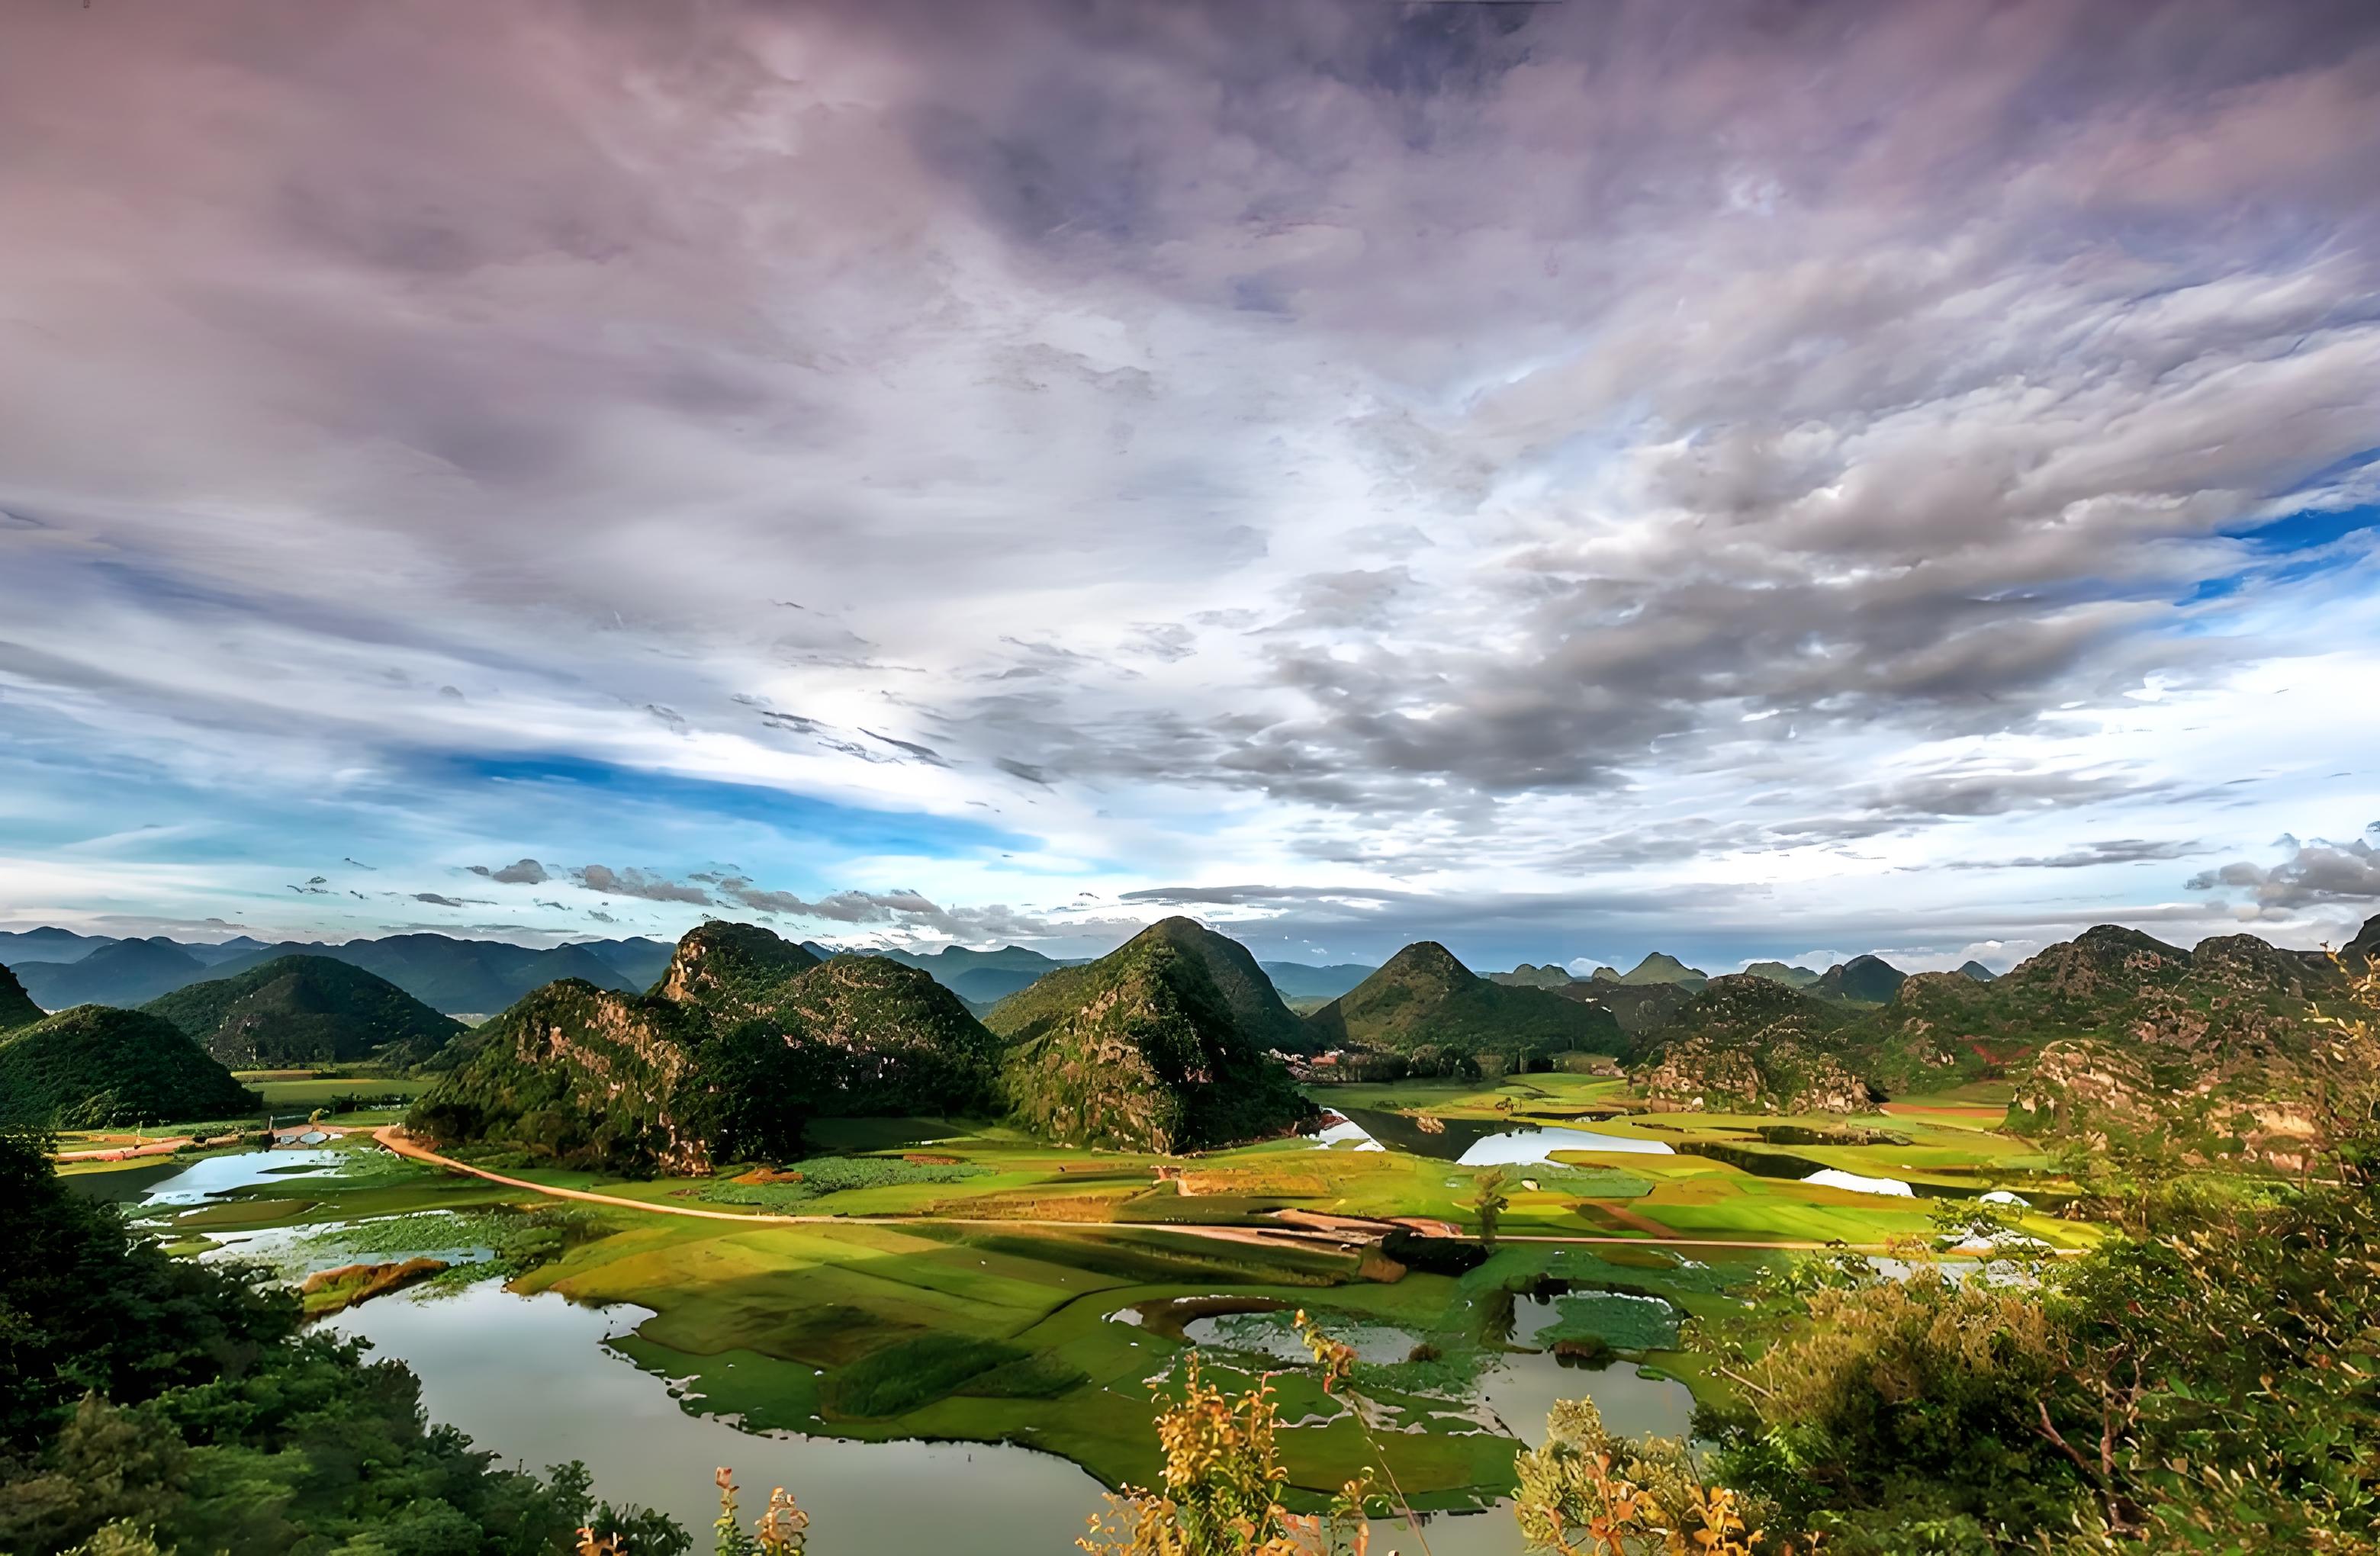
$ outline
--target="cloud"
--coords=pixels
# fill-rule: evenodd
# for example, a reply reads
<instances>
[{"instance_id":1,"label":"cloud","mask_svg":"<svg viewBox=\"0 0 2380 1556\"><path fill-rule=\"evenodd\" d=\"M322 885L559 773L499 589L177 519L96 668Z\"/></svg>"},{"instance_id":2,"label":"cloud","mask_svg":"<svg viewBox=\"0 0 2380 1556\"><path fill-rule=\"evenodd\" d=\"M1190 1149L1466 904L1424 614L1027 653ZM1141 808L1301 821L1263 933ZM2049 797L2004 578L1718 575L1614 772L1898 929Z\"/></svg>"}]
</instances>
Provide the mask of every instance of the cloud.
<instances>
[{"instance_id":1,"label":"cloud","mask_svg":"<svg viewBox=\"0 0 2380 1556\"><path fill-rule=\"evenodd\" d=\"M2338 844L2316 838L2305 843L2284 837L2289 857L2277 865L2266 867L2242 860L2196 874L2187 884L2191 891L2221 894L2242 893L2261 910L2288 910L2328 903L2372 903L2380 900L2380 848L2360 837Z\"/></svg>"},{"instance_id":2,"label":"cloud","mask_svg":"<svg viewBox=\"0 0 2380 1556\"><path fill-rule=\"evenodd\" d=\"M483 866L468 866L469 872L500 883L541 883L552 879L545 868L536 859L524 857L510 865L492 869Z\"/></svg>"},{"instance_id":3,"label":"cloud","mask_svg":"<svg viewBox=\"0 0 2380 1556\"><path fill-rule=\"evenodd\" d=\"M713 901L710 893L698 886L651 874L634 868L617 870L602 865L589 865L570 869L567 873L576 883L588 890L611 895L636 898L656 902L708 906Z\"/></svg>"},{"instance_id":4,"label":"cloud","mask_svg":"<svg viewBox=\"0 0 2380 1556\"><path fill-rule=\"evenodd\" d=\"M433 8L426 28L362 8L225 5L125 34L33 6L0 66L0 138L60 152L0 164L0 291L39 300L1 354L0 783L30 814L92 821L157 798L223 830L202 848L153 838L137 881L62 873L66 844L35 833L9 900L192 917L225 890L269 899L330 845L452 886L446 857L722 857L885 932L1071 922L1042 904L1184 881L1344 881L1381 921L1494 924L1607 899L1722 893L1845 944L1868 906L1914 916L2029 890L2124 843L2189 834L2228 859L2296 817L2362 814L2374 739L2335 712L2380 663L2371 407L2380 384L2380 15L2355 6L1787 6L1299 5L1252 29L1233 7L830 1L672 16L625 7ZM707 814L612 784L525 779L540 764L706 784L741 796ZM606 870L602 889L674 908L742 906L708 881ZM817 887L892 879L917 886L926 911ZM247 111L203 138L174 130L227 93ZM864 840L816 842L823 813L876 818ZM953 839L996 789L1002 833ZM553 879L528 860L471 872L509 885ZM2140 888L2059 877L2112 906L2142 900Z\"/></svg>"},{"instance_id":5,"label":"cloud","mask_svg":"<svg viewBox=\"0 0 2380 1556\"><path fill-rule=\"evenodd\" d=\"M456 908L471 906L494 906L491 903L468 899L460 899L434 893L422 892L409 894L409 900L428 905L452 908Z\"/></svg>"},{"instance_id":6,"label":"cloud","mask_svg":"<svg viewBox=\"0 0 2380 1556\"><path fill-rule=\"evenodd\" d=\"M2203 845L2192 841L2121 839L2097 842L2048 857L2022 857L2001 860L1954 860L1948 868L1961 869L2071 869L2115 864L2136 864L2168 861L2207 852Z\"/></svg>"}]
</instances>

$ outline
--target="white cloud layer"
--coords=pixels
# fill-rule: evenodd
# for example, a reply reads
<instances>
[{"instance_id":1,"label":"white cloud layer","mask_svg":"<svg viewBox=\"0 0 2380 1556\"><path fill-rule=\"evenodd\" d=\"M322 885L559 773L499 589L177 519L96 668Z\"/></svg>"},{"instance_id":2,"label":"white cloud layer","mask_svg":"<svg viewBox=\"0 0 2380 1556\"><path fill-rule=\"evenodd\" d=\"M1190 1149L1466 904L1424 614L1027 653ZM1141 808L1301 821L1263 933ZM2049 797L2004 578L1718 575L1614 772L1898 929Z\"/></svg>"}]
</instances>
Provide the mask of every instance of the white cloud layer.
<instances>
[{"instance_id":1,"label":"white cloud layer","mask_svg":"<svg viewBox=\"0 0 2380 1556\"><path fill-rule=\"evenodd\" d=\"M2276 834L2355 837L2380 809L2380 723L2359 717L2380 658L2373 514L2380 496L2380 18L2360 6L1534 6L1077 7L1060 4L325 7L242 0L203 7L28 11L0 65L0 918L256 921L354 934L431 909L558 934L596 922L667 932L705 910L771 913L804 930L1090 945L1171 905L1239 923L1271 955L1370 955L1429 934L1484 962L1675 948L1723 964L1817 942L1949 958L2110 918L2215 930L2244 908L2302 942L2374 910L2351 843L2273 859Z\"/></svg>"}]
</instances>

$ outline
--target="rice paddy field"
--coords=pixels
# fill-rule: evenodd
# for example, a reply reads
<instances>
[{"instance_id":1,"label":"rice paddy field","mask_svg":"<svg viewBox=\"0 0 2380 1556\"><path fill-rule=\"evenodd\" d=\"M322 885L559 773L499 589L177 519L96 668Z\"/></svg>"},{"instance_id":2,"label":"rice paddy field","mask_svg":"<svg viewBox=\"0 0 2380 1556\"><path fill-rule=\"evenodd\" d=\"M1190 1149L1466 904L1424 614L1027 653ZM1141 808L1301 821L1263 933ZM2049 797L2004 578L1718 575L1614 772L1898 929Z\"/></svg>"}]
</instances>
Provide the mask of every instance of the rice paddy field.
<instances>
[{"instance_id":1,"label":"rice paddy field","mask_svg":"<svg viewBox=\"0 0 2380 1556\"><path fill-rule=\"evenodd\" d=\"M1054 1148L998 1125L938 1119L822 1120L805 1161L693 1179L638 1180L504 1164L518 1187L393 1157L358 1132L276 1165L282 1152L216 1157L205 1190L140 1210L177 1252L266 1258L291 1278L352 1264L435 1257L451 1268L382 1302L425 1301L474 1278L650 1314L612 1343L620 1357L669 1382L685 1409L758 1429L852 1439L1014 1442L1065 1456L1111 1486L1148 1479L1158 1468L1150 1416L1195 1351L1207 1369L1280 1390L1294 1489L1318 1498L1367 1464L1385 1463L1416 1507L1475 1507L1509 1490L1513 1453L1536 1434L1550 1398L1594 1393L1620 1427L1681 1432L1693 1400L1724 1386L1692 1350L1693 1320L1724 1313L1762 1267L1830 1243L1868 1249L1937 1235L1929 1200L2007 1189L2032 1201L2023 1228L2055 1247L2083 1246L2095 1229L2046 1213L2066 1187L2027 1143L1998 1132L1994 1098L1951 1094L1856 1121L1629 1112L1614 1081L1549 1075L1499 1083L1317 1088L1350 1123L1329 1133L1181 1159ZM1482 1174L1500 1171L1510 1197L1494 1256L1462 1273L1404 1268L1378 1257L1379 1220L1472 1235ZM1296 1309L1358 1345L1363 1411L1315 1383L1288 1327ZM91 1190L134 1202L172 1163L73 1164ZM1560 1367L1555 1348L1613 1360L1604 1373ZM601 1204L551 1197L540 1188L597 1192Z\"/></svg>"}]
</instances>

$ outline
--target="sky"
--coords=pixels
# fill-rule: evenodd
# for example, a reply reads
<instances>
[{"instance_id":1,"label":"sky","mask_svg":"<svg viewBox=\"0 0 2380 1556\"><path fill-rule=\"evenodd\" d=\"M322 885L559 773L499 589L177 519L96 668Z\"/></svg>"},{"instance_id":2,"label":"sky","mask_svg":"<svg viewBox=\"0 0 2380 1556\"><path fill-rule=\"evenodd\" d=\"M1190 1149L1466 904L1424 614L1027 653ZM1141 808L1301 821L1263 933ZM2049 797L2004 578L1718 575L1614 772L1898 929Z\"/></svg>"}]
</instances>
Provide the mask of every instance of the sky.
<instances>
[{"instance_id":1,"label":"sky","mask_svg":"<svg viewBox=\"0 0 2380 1556\"><path fill-rule=\"evenodd\" d=\"M421 929L527 941L677 932L715 915L844 944L1020 943L1090 955L1166 913L1196 915L1273 959L1369 962L1427 937L1477 966L1887 955L1905 967L2008 964L2094 923L2337 942L2380 901L2380 8L2303 3L1706 4L704 4L9 0L0 115L0 928L330 940Z\"/></svg>"}]
</instances>

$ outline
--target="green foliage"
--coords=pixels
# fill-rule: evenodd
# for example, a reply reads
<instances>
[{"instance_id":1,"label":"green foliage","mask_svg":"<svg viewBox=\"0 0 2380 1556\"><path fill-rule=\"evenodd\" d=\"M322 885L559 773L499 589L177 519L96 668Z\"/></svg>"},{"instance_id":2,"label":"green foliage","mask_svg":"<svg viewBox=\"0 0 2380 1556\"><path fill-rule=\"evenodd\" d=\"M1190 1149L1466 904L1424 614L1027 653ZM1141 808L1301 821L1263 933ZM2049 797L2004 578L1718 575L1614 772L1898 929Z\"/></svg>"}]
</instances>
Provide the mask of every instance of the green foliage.
<instances>
[{"instance_id":1,"label":"green foliage","mask_svg":"<svg viewBox=\"0 0 2380 1556\"><path fill-rule=\"evenodd\" d=\"M1001 1365L970 1379L953 1392L970 1397L990 1398L1050 1399L1067 1393L1089 1381L1088 1375L1051 1352L1038 1352L1018 1360Z\"/></svg>"},{"instance_id":2,"label":"green foliage","mask_svg":"<svg viewBox=\"0 0 2380 1556\"><path fill-rule=\"evenodd\" d=\"M1196 942L1159 925L1096 963L1056 970L993 1008L987 1024L1009 1043L1002 1084L1006 1101L1022 1123L1040 1135L1068 1143L1160 1151L1195 1149L1285 1132L1314 1111L1281 1067L1239 1023Z\"/></svg>"},{"instance_id":3,"label":"green foliage","mask_svg":"<svg viewBox=\"0 0 2380 1556\"><path fill-rule=\"evenodd\" d=\"M436 1140L499 1144L540 1161L635 1173L704 1172L721 1161L786 1161L800 1152L806 1122L818 1113L965 1114L988 1109L994 1098L999 1042L926 973L882 958L839 956L826 962L758 927L713 922L688 933L653 994L638 997L569 979L536 991L459 1045L455 1064L415 1107L408 1124Z\"/></svg>"},{"instance_id":4,"label":"green foliage","mask_svg":"<svg viewBox=\"0 0 2380 1556\"><path fill-rule=\"evenodd\" d=\"M1585 1052L1621 1055L1628 1046L1617 1021L1607 1008L1542 988L1508 986L1477 977L1436 942L1406 946L1355 988L1306 1018L1310 1046L1407 1051L1425 1045L1467 1054Z\"/></svg>"},{"instance_id":5,"label":"green foliage","mask_svg":"<svg viewBox=\"0 0 2380 1556\"><path fill-rule=\"evenodd\" d=\"M349 1062L374 1055L397 1065L423 1063L464 1031L464 1027L370 972L328 957L289 954L226 978L188 985L151 1002L141 1008L174 1024L226 1064L251 1068Z\"/></svg>"},{"instance_id":6,"label":"green foliage","mask_svg":"<svg viewBox=\"0 0 2380 1556\"><path fill-rule=\"evenodd\" d=\"M506 1208L456 1211L427 1211L348 1222L298 1240L276 1268L292 1279L327 1257L355 1259L376 1256L407 1256L431 1249L454 1256L431 1283L455 1287L498 1275L510 1280L554 1260L599 1222L594 1212L547 1204L548 1208L519 1211ZM465 1257L474 1250L486 1250L485 1258Z\"/></svg>"},{"instance_id":7,"label":"green foliage","mask_svg":"<svg viewBox=\"0 0 2380 1556\"><path fill-rule=\"evenodd\" d=\"M2380 1203L2355 1151L2332 1181L2286 1188L2263 1204L2230 1199L2192 1223L2169 1210L2157 1232L2115 1237L2093 1253L2025 1280L1950 1279L1928 1266L1895 1282L1852 1259L1812 1260L1769 1284L1734 1334L1742 1402L1697 1422L1720 1445L1713 1465L1727 1482L1771 1500L1791 1526L1826 1531L1835 1551L2104 1550L2107 1540L2149 1550L2370 1550L2380 1526Z\"/></svg>"},{"instance_id":8,"label":"green foliage","mask_svg":"<svg viewBox=\"0 0 2380 1556\"><path fill-rule=\"evenodd\" d=\"M821 1402L832 1416L859 1419L897 1416L952 1392L974 1380L1028 1359L1031 1353L1005 1343L944 1332L932 1332L892 1343L829 1374L820 1392Z\"/></svg>"},{"instance_id":9,"label":"green foliage","mask_svg":"<svg viewBox=\"0 0 2380 1556\"><path fill-rule=\"evenodd\" d=\"M1619 1293L1586 1292L1562 1295L1554 1298L1558 1319L1537 1331L1535 1343L1548 1350L1566 1341L1602 1340L1612 1349L1634 1352L1670 1350L1677 1346L1680 1330L1679 1312L1665 1302Z\"/></svg>"},{"instance_id":10,"label":"green foliage","mask_svg":"<svg viewBox=\"0 0 2380 1556\"><path fill-rule=\"evenodd\" d=\"M925 1163L883 1157L825 1157L806 1159L794 1171L800 1174L797 1182L777 1177L764 1182L722 1181L707 1184L698 1190L699 1197L710 1202L792 1210L818 1197L851 1190L927 1183L953 1183L988 1174L989 1169L967 1163Z\"/></svg>"},{"instance_id":11,"label":"green foliage","mask_svg":"<svg viewBox=\"0 0 2380 1556\"><path fill-rule=\"evenodd\" d=\"M90 1128L234 1117L261 1112L262 1102L180 1030L152 1014L84 1004L0 1035L0 1125L42 1128Z\"/></svg>"},{"instance_id":12,"label":"green foliage","mask_svg":"<svg viewBox=\"0 0 2380 1556\"><path fill-rule=\"evenodd\" d=\"M956 996L922 970L882 957L839 955L782 985L766 998L765 1024L780 1039L797 1039L808 1048L818 1077L820 1111L844 1115L978 1116L994 1107L1002 1045Z\"/></svg>"},{"instance_id":13,"label":"green foliage","mask_svg":"<svg viewBox=\"0 0 2380 1556\"><path fill-rule=\"evenodd\" d=\"M682 937L668 967L650 992L652 997L694 1004L732 1019L758 1013L765 995L792 978L820 964L819 956L759 926L715 920L704 923Z\"/></svg>"},{"instance_id":14,"label":"green foliage","mask_svg":"<svg viewBox=\"0 0 2380 1556\"><path fill-rule=\"evenodd\" d=\"M72 1193L53 1173L42 1137L0 1137L0 1551L52 1551L78 1546L113 1556L171 1549L246 1555L297 1550L565 1552L596 1511L578 1465L551 1469L545 1478L500 1470L452 1428L424 1427L416 1380L398 1363L368 1363L360 1344L298 1331L298 1304L247 1269L173 1260L127 1229L114 1208Z\"/></svg>"},{"instance_id":15,"label":"green foliage","mask_svg":"<svg viewBox=\"0 0 2380 1556\"><path fill-rule=\"evenodd\" d=\"M1477 1174L1474 1180L1472 1195L1466 1205L1472 1210L1478 1226L1481 1245L1491 1256L1496 1247L1498 1232L1502 1213L1510 1205L1509 1188L1512 1177L1502 1170L1492 1168Z\"/></svg>"},{"instance_id":16,"label":"green foliage","mask_svg":"<svg viewBox=\"0 0 2380 1556\"><path fill-rule=\"evenodd\" d=\"M431 1138L449 1143L492 1142L558 1163L636 1171L708 1165L707 1143L688 1116L710 1098L689 1082L697 1046L709 1032L698 1016L672 1002L625 994L566 979L535 991L457 1046L458 1062L410 1111L408 1127Z\"/></svg>"}]
</instances>

